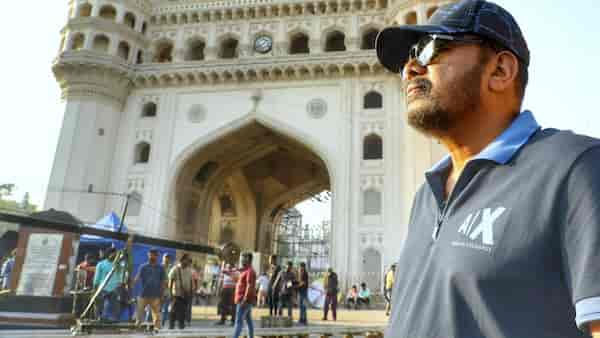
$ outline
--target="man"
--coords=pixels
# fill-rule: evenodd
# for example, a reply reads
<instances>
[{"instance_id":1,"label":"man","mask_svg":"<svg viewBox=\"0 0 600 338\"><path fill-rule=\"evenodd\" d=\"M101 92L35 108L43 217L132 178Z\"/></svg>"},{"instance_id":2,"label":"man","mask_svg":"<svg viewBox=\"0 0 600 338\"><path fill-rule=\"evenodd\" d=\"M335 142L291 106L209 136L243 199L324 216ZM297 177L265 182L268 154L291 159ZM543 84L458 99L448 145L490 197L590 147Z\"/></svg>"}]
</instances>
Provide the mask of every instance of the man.
<instances>
[{"instance_id":1,"label":"man","mask_svg":"<svg viewBox=\"0 0 600 338\"><path fill-rule=\"evenodd\" d=\"M163 292L163 297L161 307L161 327L164 326L169 316L169 307L171 303L170 292L168 286ZM165 253L162 258L162 263L163 271L167 274L171 271L171 257L169 254Z\"/></svg>"},{"instance_id":2,"label":"man","mask_svg":"<svg viewBox=\"0 0 600 338\"><path fill-rule=\"evenodd\" d=\"M278 278L281 271L281 267L277 263L277 255L270 255L270 278L268 295L269 313L270 316L274 316L278 313L277 309L279 304L279 282Z\"/></svg>"},{"instance_id":3,"label":"man","mask_svg":"<svg viewBox=\"0 0 600 338\"><path fill-rule=\"evenodd\" d=\"M187 305L188 300L191 299L192 291L192 275L190 267L191 263L191 257L187 254L183 254L180 259L179 263L170 270L168 279L171 301L171 305L169 323L169 329L174 329L176 320L178 323L178 328L181 330L185 328L186 314L188 306Z\"/></svg>"},{"instance_id":4,"label":"man","mask_svg":"<svg viewBox=\"0 0 600 338\"><path fill-rule=\"evenodd\" d=\"M338 284L338 279L337 275L332 268L328 268L328 270L324 278L324 288L326 295L324 307L324 312L322 320L328 320L328 314L330 307L331 309L334 322L337 320L337 296L339 291Z\"/></svg>"},{"instance_id":5,"label":"man","mask_svg":"<svg viewBox=\"0 0 600 338\"><path fill-rule=\"evenodd\" d=\"M493 338L506 337L581 337L600 332L600 286L598 282L600 249L600 140L553 129L541 129L530 111L520 111L527 82L529 51L519 26L507 11L495 4L479 0L465 0L439 8L426 26L404 26L384 29L377 38L376 49L380 61L391 72L402 72L408 123L424 134L438 139L451 153L425 174L426 182L415 195L407 236L398 264L404 270L396 278L393 294L394 301L386 338L479 337Z\"/></svg>"},{"instance_id":6,"label":"man","mask_svg":"<svg viewBox=\"0 0 600 338\"><path fill-rule=\"evenodd\" d=\"M386 316L390 316L391 304L391 296L394 283L394 280L396 265L395 263L390 266L390 267L388 271L385 276L384 299L385 297L386 302L385 307L385 312Z\"/></svg>"},{"instance_id":7,"label":"man","mask_svg":"<svg viewBox=\"0 0 600 338\"><path fill-rule=\"evenodd\" d=\"M223 262L223 267L221 270L221 274L219 283L220 287L220 294L218 306L218 314L220 314L220 320L214 325L224 325L226 321L227 316L231 316L231 325L235 324L236 315L234 299L235 297L235 289L237 276L237 272L229 263Z\"/></svg>"},{"instance_id":8,"label":"man","mask_svg":"<svg viewBox=\"0 0 600 338\"><path fill-rule=\"evenodd\" d=\"M166 277L162 266L158 265L158 259L159 253L157 249L151 249L148 253L148 262L144 264L140 267L137 275L134 279L134 285L139 281L141 285L141 292L137 302L137 309L136 313L137 317L137 324L140 325L144 318L146 305L150 307L155 331L158 331L161 327L160 313L161 299L164 293Z\"/></svg>"},{"instance_id":9,"label":"man","mask_svg":"<svg viewBox=\"0 0 600 338\"><path fill-rule=\"evenodd\" d=\"M358 307L363 304L369 307L370 303L370 297L371 293L367 286L365 282L360 283L360 289L358 293L357 302L357 307Z\"/></svg>"},{"instance_id":10,"label":"man","mask_svg":"<svg viewBox=\"0 0 600 338\"><path fill-rule=\"evenodd\" d=\"M124 286L125 269L121 266L121 262L114 262L117 255L117 251L114 247L110 247L105 252L105 258L97 265L93 281L93 288L98 289L107 277L114 266L115 270L102 290L99 295L101 311L100 312L100 319L108 321L118 321L120 318L121 308L121 304L120 300L121 290Z\"/></svg>"},{"instance_id":11,"label":"man","mask_svg":"<svg viewBox=\"0 0 600 338\"><path fill-rule=\"evenodd\" d=\"M254 330L252 316L251 314L252 308L256 303L256 273L252 267L252 261L253 257L251 253L244 253L242 256L242 269L236 284L235 293L236 315L234 334L233 337L238 338L241 333L243 322L246 321L248 329L248 333L247 337L254 338Z\"/></svg>"},{"instance_id":12,"label":"man","mask_svg":"<svg viewBox=\"0 0 600 338\"><path fill-rule=\"evenodd\" d=\"M288 261L286 270L280 272L279 283L278 281L279 289L279 299L280 303L278 315L282 317L283 307L287 308L287 315L291 320L292 316L293 298L294 293L294 289L297 283L296 280L296 275L293 269L293 262Z\"/></svg>"},{"instance_id":13,"label":"man","mask_svg":"<svg viewBox=\"0 0 600 338\"><path fill-rule=\"evenodd\" d=\"M298 323L301 325L307 325L307 310L308 294L309 278L305 263L301 262L297 277L298 283L297 287L298 291L298 302L300 314Z\"/></svg>"},{"instance_id":14,"label":"man","mask_svg":"<svg viewBox=\"0 0 600 338\"><path fill-rule=\"evenodd\" d=\"M96 268L92 257L89 253L84 255L84 259L77 267L77 271L82 271L84 277L82 281L78 281L81 289L88 289L92 287Z\"/></svg>"},{"instance_id":15,"label":"man","mask_svg":"<svg viewBox=\"0 0 600 338\"><path fill-rule=\"evenodd\" d=\"M15 262L16 250L13 250L3 264L1 269L0 274L2 277L2 289L10 289L11 285L12 276L12 272L14 268Z\"/></svg>"}]
</instances>

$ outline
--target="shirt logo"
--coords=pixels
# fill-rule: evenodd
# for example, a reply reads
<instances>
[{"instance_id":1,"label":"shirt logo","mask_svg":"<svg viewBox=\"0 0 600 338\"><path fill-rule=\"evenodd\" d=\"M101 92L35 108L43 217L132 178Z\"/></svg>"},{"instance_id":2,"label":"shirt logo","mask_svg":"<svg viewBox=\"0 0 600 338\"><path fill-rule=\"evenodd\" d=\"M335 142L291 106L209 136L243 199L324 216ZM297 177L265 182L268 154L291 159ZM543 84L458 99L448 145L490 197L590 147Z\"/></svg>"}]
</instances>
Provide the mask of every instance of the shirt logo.
<instances>
[{"instance_id":1,"label":"shirt logo","mask_svg":"<svg viewBox=\"0 0 600 338\"><path fill-rule=\"evenodd\" d=\"M457 241L452 243L453 246L469 247L470 248L491 252L491 247L493 247L495 243L494 238L494 224L499 217L507 210L503 207L498 207L494 209L490 208L482 209L468 215L463 223L459 228L457 232L468 239L468 241Z\"/></svg>"}]
</instances>

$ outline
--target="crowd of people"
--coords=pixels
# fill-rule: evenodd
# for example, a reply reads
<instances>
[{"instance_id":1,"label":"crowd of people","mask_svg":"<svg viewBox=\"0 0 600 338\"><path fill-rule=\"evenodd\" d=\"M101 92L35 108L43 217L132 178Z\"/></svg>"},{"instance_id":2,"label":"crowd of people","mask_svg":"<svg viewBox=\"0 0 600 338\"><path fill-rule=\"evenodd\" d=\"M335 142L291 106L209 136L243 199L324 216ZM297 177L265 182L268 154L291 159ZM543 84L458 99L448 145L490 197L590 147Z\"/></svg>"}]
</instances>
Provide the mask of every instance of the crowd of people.
<instances>
[{"instance_id":1,"label":"crowd of people","mask_svg":"<svg viewBox=\"0 0 600 338\"><path fill-rule=\"evenodd\" d=\"M95 303L95 317L105 321L120 321L122 311L135 309L135 319L138 324L151 321L157 331L168 323L169 329L183 329L192 322L192 305L210 305L211 295L217 295L217 313L220 318L214 325L224 325L228 322L238 331L245 322L253 332L252 311L253 306L268 307L270 316L277 317L286 316L293 320L293 309L297 306L298 310L297 325L308 325L307 309L309 305L308 294L311 283L306 265L303 261L296 266L291 262L287 262L284 267L278 264L278 257L274 255L270 257L268 271L262 272L258 277L252 267L252 254L242 254L241 267L235 266L229 262L222 262L214 283L202 280L201 272L197 267L192 265L192 258L187 254L183 254L176 263L172 263L173 257L163 253L161 262L159 250L153 249L149 250L147 262L139 267L131 281L125 267L126 258L119 256L116 249L110 248L102 253L98 264L92 255L85 255L84 260L77 266L78 276L77 284L79 288L93 290L102 289ZM323 288L316 291L323 293L324 303L322 320L328 320L330 311L333 321L337 320L338 299L340 298L340 283L334 270L329 268L323 278ZM371 292L364 281L358 288L355 284L349 289L345 302L348 307L357 308L371 305ZM393 285L395 265L386 273L384 293L386 301L386 314L390 311L391 290ZM134 285L139 285L139 293L134 301L130 300L130 293Z\"/></svg>"}]
</instances>

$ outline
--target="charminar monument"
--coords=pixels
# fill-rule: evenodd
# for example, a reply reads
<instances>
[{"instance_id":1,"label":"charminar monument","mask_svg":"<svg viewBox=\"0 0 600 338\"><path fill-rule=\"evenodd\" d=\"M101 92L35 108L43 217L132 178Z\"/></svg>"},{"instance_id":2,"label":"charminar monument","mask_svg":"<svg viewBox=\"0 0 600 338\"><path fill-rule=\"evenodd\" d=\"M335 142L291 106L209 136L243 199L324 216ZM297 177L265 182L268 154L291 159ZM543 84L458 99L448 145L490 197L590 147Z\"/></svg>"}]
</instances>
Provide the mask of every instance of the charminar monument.
<instances>
[{"instance_id":1,"label":"charminar monument","mask_svg":"<svg viewBox=\"0 0 600 338\"><path fill-rule=\"evenodd\" d=\"M44 207L65 210L85 221L94 221L111 211L121 211L124 198L107 193L127 193L131 195L126 221L129 231L178 240L215 245L231 240L243 249L268 254L274 252L275 228L287 208L323 191L331 192L331 213L330 262L345 283L355 282L366 274L376 277L370 284L376 290L386 267L397 259L404 239L413 195L424 179L424 172L442 157L443 149L434 141L418 134L406 125L400 77L384 71L373 50L376 35L385 25L423 23L443 1L411 0L73 0L68 2L68 19L61 32L62 46L52 68L67 104Z\"/></svg>"}]
</instances>

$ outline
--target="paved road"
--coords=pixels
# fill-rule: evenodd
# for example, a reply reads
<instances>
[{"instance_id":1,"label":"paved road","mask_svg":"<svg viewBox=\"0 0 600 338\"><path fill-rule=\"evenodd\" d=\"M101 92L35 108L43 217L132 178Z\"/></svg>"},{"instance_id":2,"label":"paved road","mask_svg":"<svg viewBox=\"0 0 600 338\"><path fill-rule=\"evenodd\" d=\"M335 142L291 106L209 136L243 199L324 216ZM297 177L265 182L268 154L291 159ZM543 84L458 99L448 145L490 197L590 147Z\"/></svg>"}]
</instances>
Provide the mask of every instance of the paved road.
<instances>
[{"instance_id":1,"label":"paved road","mask_svg":"<svg viewBox=\"0 0 600 338\"><path fill-rule=\"evenodd\" d=\"M342 310L338 312L338 320L333 322L330 317L330 321L322 321L322 310L308 310L309 327L296 325L289 329L258 329L261 316L267 315L268 309L254 309L253 314L256 330L256 336L274 335L276 333L281 336L286 335L329 333L335 336L340 336L352 328L360 331L371 330L381 330L388 320L383 311L375 310ZM214 307L194 307L192 325L184 330L173 330L163 329L159 334L152 336L157 338L162 337L170 338L175 337L202 337L231 336L233 332L233 327L229 325L219 326L214 325L218 318ZM64 338L71 337L69 330L2 330L0 334L0 338ZM132 338L149 337L145 333L125 333L121 334L94 334L93 337L112 338ZM298 317L298 310L294 309L293 315L296 321Z\"/></svg>"}]
</instances>

